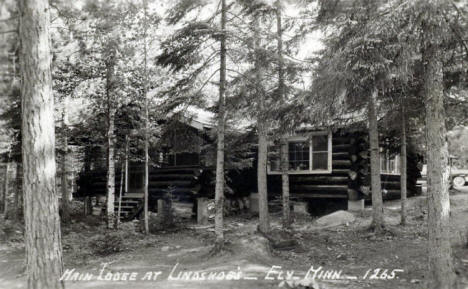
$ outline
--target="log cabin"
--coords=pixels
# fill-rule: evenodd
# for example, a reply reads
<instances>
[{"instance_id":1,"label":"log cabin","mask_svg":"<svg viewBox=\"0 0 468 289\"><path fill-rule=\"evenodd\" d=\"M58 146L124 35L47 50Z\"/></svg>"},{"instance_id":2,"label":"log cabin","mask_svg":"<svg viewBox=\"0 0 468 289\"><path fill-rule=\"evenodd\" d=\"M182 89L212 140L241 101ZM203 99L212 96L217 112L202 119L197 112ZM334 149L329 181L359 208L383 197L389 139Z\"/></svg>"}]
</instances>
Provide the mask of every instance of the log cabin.
<instances>
[{"instance_id":1,"label":"log cabin","mask_svg":"<svg viewBox=\"0 0 468 289\"><path fill-rule=\"evenodd\" d=\"M337 129L315 129L311 128L298 130L292 135L287 137L288 165L288 171L291 197L296 200L306 202L310 205L321 206L323 201L333 199L337 203L342 203L339 207L352 210L363 209L364 203L371 201L370 178L370 159L368 137L367 132L361 128L342 127ZM398 151L386 141L385 136L381 136L380 163L383 199L387 200L400 198L400 157ZM281 166L279 152L280 148L278 144L272 144L269 149L268 174L268 195L281 195ZM407 163L408 172L407 181L408 196L415 195L420 192L416 185L416 181L420 176L417 164L417 154L408 148Z\"/></svg>"},{"instance_id":2,"label":"log cabin","mask_svg":"<svg viewBox=\"0 0 468 289\"><path fill-rule=\"evenodd\" d=\"M368 134L362 126L349 125L331 129L302 128L287 137L288 165L288 173L290 181L290 194L293 202L306 202L312 207L323 206L324 202L340 204L339 208L362 209L365 203L371 200ZM157 200L170 196L173 200L183 202L192 202L196 213L196 198L214 198L215 156L212 115L197 111L192 117L179 119L175 125L168 126L162 133L157 145L151 145L150 154L151 164L149 172L149 190L150 210L157 210ZM143 196L143 184L144 168L141 161L128 163L128 179L122 176L122 170L116 170L116 200L118 200L120 183L123 179L122 219L132 219L141 212ZM388 144L387 138L383 135L381 139L381 169L382 191L384 200L400 198L400 190L399 155L395 147ZM256 149L253 145L250 164L240 169L227 168L228 175L227 186L231 192L226 194L227 199L244 199L257 191L256 158ZM93 157L88 160L78 182L78 195L89 200L91 196L105 195L106 185L106 170L102 165L94 164L99 158ZM267 171L268 193L269 200L273 202L281 196L281 168L278 142L272 141L269 147ZM416 180L420 176L415 153L409 149L407 161L408 167L408 196L417 194ZM245 141L255 144L256 138L251 133ZM238 131L239 138L248 134ZM116 164L117 169L123 167Z\"/></svg>"}]
</instances>

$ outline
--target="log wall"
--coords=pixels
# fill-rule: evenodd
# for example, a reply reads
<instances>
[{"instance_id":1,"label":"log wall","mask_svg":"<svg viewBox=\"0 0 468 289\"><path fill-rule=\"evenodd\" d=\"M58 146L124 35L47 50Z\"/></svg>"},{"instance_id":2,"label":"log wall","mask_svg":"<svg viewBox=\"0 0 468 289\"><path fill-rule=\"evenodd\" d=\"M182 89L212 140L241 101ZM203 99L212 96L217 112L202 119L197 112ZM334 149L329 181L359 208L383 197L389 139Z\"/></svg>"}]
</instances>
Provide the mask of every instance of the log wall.
<instances>
[{"instance_id":1,"label":"log wall","mask_svg":"<svg viewBox=\"0 0 468 289\"><path fill-rule=\"evenodd\" d=\"M350 200L371 199L370 182L370 160L369 153L368 134L364 132L347 132L342 130L333 133L332 140L332 170L331 174L290 174L290 190L291 198L300 200L317 199L346 199ZM395 199L400 197L400 175L381 174L382 186L383 199ZM408 152L408 196L417 194L416 181L420 175L417 167L416 154ZM281 197L281 175L268 175L268 189L270 198Z\"/></svg>"}]
</instances>

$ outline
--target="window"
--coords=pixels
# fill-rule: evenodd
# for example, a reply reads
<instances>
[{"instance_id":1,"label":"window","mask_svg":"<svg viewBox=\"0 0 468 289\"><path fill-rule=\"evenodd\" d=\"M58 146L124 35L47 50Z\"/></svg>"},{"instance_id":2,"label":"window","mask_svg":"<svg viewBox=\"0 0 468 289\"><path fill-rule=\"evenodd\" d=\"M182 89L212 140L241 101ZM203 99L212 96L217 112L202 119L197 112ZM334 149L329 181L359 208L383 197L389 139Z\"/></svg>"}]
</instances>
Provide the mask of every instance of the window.
<instances>
[{"instance_id":1,"label":"window","mask_svg":"<svg viewBox=\"0 0 468 289\"><path fill-rule=\"evenodd\" d=\"M289 160L288 167L288 173L292 174L323 173L331 173L331 155L332 151L331 134L326 132L315 132L309 137L291 137L288 141L288 156ZM271 174L277 174L281 173L280 148L277 144L276 146L270 146L268 154L269 161L268 164L268 172Z\"/></svg>"},{"instance_id":2,"label":"window","mask_svg":"<svg viewBox=\"0 0 468 289\"><path fill-rule=\"evenodd\" d=\"M381 173L384 174L400 174L400 158L399 154L394 155L390 155L390 153L386 150L382 151L382 148L381 151L380 155Z\"/></svg>"},{"instance_id":3,"label":"window","mask_svg":"<svg viewBox=\"0 0 468 289\"><path fill-rule=\"evenodd\" d=\"M309 170L310 161L309 142L305 141L295 142L288 142L289 164L289 170Z\"/></svg>"}]
</instances>

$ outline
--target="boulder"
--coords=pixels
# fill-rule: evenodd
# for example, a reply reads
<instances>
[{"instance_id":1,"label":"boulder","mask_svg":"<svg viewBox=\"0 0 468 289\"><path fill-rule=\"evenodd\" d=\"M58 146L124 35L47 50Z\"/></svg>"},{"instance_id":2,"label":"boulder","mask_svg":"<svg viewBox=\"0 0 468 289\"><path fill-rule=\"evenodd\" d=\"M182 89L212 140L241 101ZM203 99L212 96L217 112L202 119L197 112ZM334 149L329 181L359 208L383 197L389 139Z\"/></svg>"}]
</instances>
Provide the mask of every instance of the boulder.
<instances>
[{"instance_id":1,"label":"boulder","mask_svg":"<svg viewBox=\"0 0 468 289\"><path fill-rule=\"evenodd\" d=\"M349 212L341 210L340 210L324 216L316 220L316 224L320 226L326 227L330 227L337 226L354 222L355 218L353 214Z\"/></svg>"}]
</instances>

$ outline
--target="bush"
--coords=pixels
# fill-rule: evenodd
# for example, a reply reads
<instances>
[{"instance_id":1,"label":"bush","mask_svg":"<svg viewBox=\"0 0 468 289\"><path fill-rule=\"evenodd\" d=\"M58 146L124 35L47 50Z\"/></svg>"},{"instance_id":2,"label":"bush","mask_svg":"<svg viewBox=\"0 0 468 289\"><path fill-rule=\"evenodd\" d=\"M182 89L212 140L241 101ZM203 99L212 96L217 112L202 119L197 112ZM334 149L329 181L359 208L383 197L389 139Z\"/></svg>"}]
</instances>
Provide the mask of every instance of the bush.
<instances>
[{"instance_id":1,"label":"bush","mask_svg":"<svg viewBox=\"0 0 468 289\"><path fill-rule=\"evenodd\" d=\"M6 220L0 224L0 240L2 240L6 242L22 242L24 239L23 230L24 232L24 227L21 223L11 220Z\"/></svg>"},{"instance_id":2,"label":"bush","mask_svg":"<svg viewBox=\"0 0 468 289\"><path fill-rule=\"evenodd\" d=\"M133 235L137 233L138 222L124 222L119 224L119 230L125 232L129 235Z\"/></svg>"},{"instance_id":3,"label":"bush","mask_svg":"<svg viewBox=\"0 0 468 289\"><path fill-rule=\"evenodd\" d=\"M107 256L119 252L123 251L125 249L124 242L124 236L125 232L121 231L116 231L114 232L107 232L101 235L101 234L94 237L90 240L89 245L90 249L92 250L94 254L102 256Z\"/></svg>"},{"instance_id":4,"label":"bush","mask_svg":"<svg viewBox=\"0 0 468 289\"><path fill-rule=\"evenodd\" d=\"M75 200L75 199L70 202L70 206L69 208L70 212L70 216L74 219L81 219L83 216L84 209L84 205L83 201Z\"/></svg>"},{"instance_id":5,"label":"bush","mask_svg":"<svg viewBox=\"0 0 468 289\"><path fill-rule=\"evenodd\" d=\"M82 222L88 226L92 227L96 227L101 225L104 223L101 217L99 216L88 215L84 217L81 218Z\"/></svg>"}]
</instances>

